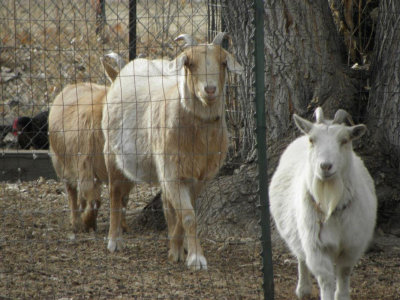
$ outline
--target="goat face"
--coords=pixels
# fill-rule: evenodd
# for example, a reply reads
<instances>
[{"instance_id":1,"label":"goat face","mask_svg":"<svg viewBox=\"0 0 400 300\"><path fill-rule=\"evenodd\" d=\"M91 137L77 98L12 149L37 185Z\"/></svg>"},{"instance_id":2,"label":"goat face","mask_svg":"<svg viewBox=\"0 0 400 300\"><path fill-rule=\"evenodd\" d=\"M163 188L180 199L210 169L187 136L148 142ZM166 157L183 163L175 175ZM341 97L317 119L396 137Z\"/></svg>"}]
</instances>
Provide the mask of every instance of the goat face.
<instances>
[{"instance_id":1,"label":"goat face","mask_svg":"<svg viewBox=\"0 0 400 300\"><path fill-rule=\"evenodd\" d=\"M187 84L191 94L196 96L201 101L204 106L212 106L223 96L226 77L226 69L234 70L234 58L227 52L218 45L214 45L201 45L189 48L182 55L181 59L182 59L186 70Z\"/></svg>"},{"instance_id":2,"label":"goat face","mask_svg":"<svg viewBox=\"0 0 400 300\"><path fill-rule=\"evenodd\" d=\"M350 127L343 124L312 123L294 114L294 119L297 126L300 130L308 136L309 142L309 166L316 177L323 181L329 180L338 176L342 176L342 172L347 169L347 166L351 163L352 153L352 141L361 137L366 131L366 126L362 124Z\"/></svg>"},{"instance_id":3,"label":"goat face","mask_svg":"<svg viewBox=\"0 0 400 300\"><path fill-rule=\"evenodd\" d=\"M187 46L185 50L174 60L173 68L181 72L180 74L184 76L185 80L179 82L179 88L181 96L186 100L189 99L200 102L202 108L208 110L221 111L217 114L220 115L224 104L224 94L227 71L234 72L240 74L243 69L230 53L224 50L220 45L214 44L204 44L200 45ZM190 109L196 111L197 103L187 104L186 102L185 107L194 106ZM199 110L196 112L202 114Z\"/></svg>"}]
</instances>

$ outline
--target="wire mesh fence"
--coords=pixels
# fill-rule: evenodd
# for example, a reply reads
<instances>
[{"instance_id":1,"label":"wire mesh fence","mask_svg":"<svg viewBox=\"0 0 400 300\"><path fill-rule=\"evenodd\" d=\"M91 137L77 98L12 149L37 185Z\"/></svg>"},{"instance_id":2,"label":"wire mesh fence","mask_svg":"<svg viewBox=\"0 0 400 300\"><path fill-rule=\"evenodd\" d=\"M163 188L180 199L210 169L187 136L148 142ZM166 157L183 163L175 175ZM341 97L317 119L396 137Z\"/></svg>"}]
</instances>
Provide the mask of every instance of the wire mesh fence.
<instances>
[{"instance_id":1,"label":"wire mesh fence","mask_svg":"<svg viewBox=\"0 0 400 300\"><path fill-rule=\"evenodd\" d=\"M392 299L399 293L398 222L398 171L392 169L398 160L376 147L387 144L376 138L383 125L391 126L397 122L397 94L387 70L396 71L398 57L393 56L394 64L374 63L374 52L379 54L379 61L396 49L396 3L390 1L343 1L339 0L304 2L299 1L185 0L72 0L3 0L0 7L0 181L0 298L46 298L64 299L87 298L132 298L257 299L267 295L262 290L262 273L259 199L267 190L267 177L271 175L284 148L297 134L292 131L291 115L297 113L310 117L316 106L323 105L330 113L338 104L351 111L356 122L367 121L371 133L366 142L355 145L374 178L380 200L377 236L371 248L356 267L352 280L352 296L358 299ZM166 87L170 81L159 76L166 73L172 61L187 49L184 41L173 41L182 33L190 33L200 44L211 42L220 30L229 32L230 38L223 41L221 46L243 66L242 76L227 72L224 115L229 136L226 150L222 149L222 137L207 142L207 151L192 151L198 159L226 152L226 159L215 164L218 174L214 179L198 177L197 182L208 181L195 203L198 236L209 270L197 272L187 268L185 259L191 255L185 240L183 254L171 255L171 234L168 230L163 209L168 202L164 187L179 183L175 195L182 197L182 186L188 183L194 195L195 181L167 177L174 172L164 169L161 185L152 180L145 184L141 178L132 186L128 176L115 178L120 185L129 184L130 193L111 203L104 156L104 141L97 143L94 137L103 138L103 101L110 104L112 98L101 97L114 88L110 83L120 71L118 63L105 55L113 52L121 56L122 64L134 58L153 60L155 66L162 57L169 62L154 74L121 74L117 80L118 85L129 77L138 81L128 86L136 92L147 88L152 99L151 86ZM68 188L68 172L64 164L57 178L48 155L48 113L61 91L69 85L92 82L82 90L87 91L90 114L80 115L84 110L63 104L55 123L65 139L61 162L77 172ZM275 299L295 299L296 263L272 227ZM268 165L261 163L266 170L260 177L256 163L262 156L257 150L256 128L267 133ZM257 74L264 74L266 115L260 116L252 100L262 92L254 86ZM120 223L124 245L118 243L119 251L110 254L109 229L111 222ZM156 136L164 126L156 126L155 114L145 126L122 125L123 131L151 129L148 136ZM264 46L260 46L260 31L256 34L254 2L258 3L258 17L264 20ZM132 101L126 101L113 121L126 120ZM135 154L122 152L125 157L120 164L133 166L128 157L144 158L144 153L135 149ZM370 107L379 107L381 97L391 109L374 114ZM182 161L186 154L179 150L161 152ZM253 55L257 47L259 57L263 47L266 62L258 65ZM74 230L73 212L83 215L83 224L75 224L79 230ZM92 187L96 198L84 201L88 195L78 194ZM78 86L71 90L72 99L82 98ZM78 147L69 154L64 149L84 144L90 151ZM211 132L212 124L203 124L201 132ZM193 175L196 170L191 157L189 164ZM195 145L197 136L191 135L190 144ZM66 122L72 119L70 130L65 130ZM72 107L72 113L67 119L63 115ZM152 113L160 101L152 101ZM391 130L392 140L396 141L396 130ZM152 159L162 155L151 150ZM389 7L391 12L384 18L384 10ZM385 43L376 42L379 34ZM318 298L315 285L312 296ZM109 208L117 203L121 209ZM87 116L96 122L85 122ZM218 123L220 118L207 118ZM59 101L67 101L66 93ZM177 73L170 75L177 82ZM100 112L100 119L95 119L96 112ZM87 171L90 176L78 177ZM263 218L264 230L268 220Z\"/></svg>"},{"instance_id":2,"label":"wire mesh fence","mask_svg":"<svg viewBox=\"0 0 400 300\"><path fill-rule=\"evenodd\" d=\"M200 44L210 42L223 27L220 1L156 1L150 0L128 1L60 1L56 0L34 1L5 1L0 10L1 34L1 113L2 179L0 195L1 234L0 239L0 296L7 298L45 298L68 299L87 297L108 299L113 298L262 298L260 244L258 240L257 193L256 169L248 167L246 176L232 173L241 163L223 166L221 161L216 164L217 169L222 168L217 179L209 181L195 205L198 230L209 271L194 272L186 266L185 257L192 255L191 234L186 234L189 243L178 257L180 262L170 262L171 234L167 232L160 195L160 186L154 182L134 185L123 200L125 224L123 236L125 245L112 254L107 250L110 219L110 189L104 182L108 180L93 172L93 177L80 177L81 173L100 168L97 158L103 157L103 145L94 145L98 140L85 139L84 118L80 114L84 106L67 106L67 94L61 94L61 114L54 122L64 128L56 132L51 122L48 126L49 109L55 111L55 99L68 85L90 82L88 99L91 113L96 111L96 93L103 95L110 86L101 59L105 59L115 70L120 71L116 62L103 57L110 52L116 53L128 62L134 44L134 56L147 59L173 59L185 50L184 43L173 40L182 33L193 35ZM239 150L241 121L238 100L238 75L228 74L226 91L226 117L230 134L228 159L233 161ZM52 163L42 157L49 147L47 131L64 134L64 156L58 162L65 164L58 173L60 181L41 165ZM85 221L85 206L90 207L88 215L95 214L96 224L83 230L74 230L74 213L81 214ZM235 183L247 185L245 204L240 194L234 199L223 192ZM74 153L67 153L65 149L73 143L81 145L87 143L93 146L94 152L86 152L79 146ZM89 186L94 186L96 195L93 199L83 192ZM71 181L66 166L68 161L77 174ZM75 87L70 91L77 99L81 99L79 87ZM255 221L239 220L236 210ZM223 43L228 52L232 52L232 41ZM133 6L137 9L134 21L129 17ZM66 130L67 122L72 120L75 129ZM91 129L102 135L100 124ZM166 178L160 185L173 185ZM75 140L67 135L78 133ZM72 112L67 118L65 114L72 107ZM210 131L208 123L202 130ZM211 156L207 151L199 155ZM219 140L208 146L219 145ZM227 200L232 207L227 209ZM135 27L132 35L132 21ZM71 204L75 196L76 204Z\"/></svg>"}]
</instances>

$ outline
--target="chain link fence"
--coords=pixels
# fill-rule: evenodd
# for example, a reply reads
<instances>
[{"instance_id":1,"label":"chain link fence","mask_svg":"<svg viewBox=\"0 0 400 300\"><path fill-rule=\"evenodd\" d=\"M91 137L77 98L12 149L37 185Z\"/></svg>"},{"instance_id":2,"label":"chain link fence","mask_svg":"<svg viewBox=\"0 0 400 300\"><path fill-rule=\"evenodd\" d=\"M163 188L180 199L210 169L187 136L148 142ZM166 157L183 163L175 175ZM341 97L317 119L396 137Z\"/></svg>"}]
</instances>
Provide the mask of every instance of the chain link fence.
<instances>
[{"instance_id":1,"label":"chain link fence","mask_svg":"<svg viewBox=\"0 0 400 300\"><path fill-rule=\"evenodd\" d=\"M51 165L46 151L48 147L47 134L48 111L54 99L68 84L86 82L109 85L100 59L110 52L118 53L126 61L133 57L158 58L174 58L183 50L182 45L173 40L182 33L190 33L201 43L210 42L219 31L223 31L238 14L227 15L229 3L218 0L92 0L80 1L42 0L4 0L0 9L0 65L1 71L0 134L1 160L0 207L0 298L52 298L57 299L98 298L102 299L129 298L257 299L263 298L259 234L257 171L254 167L242 166L244 153L255 150L253 141L243 141L247 131L254 129L254 121L246 120L244 110L250 109L253 79L230 74L226 91L226 117L230 134L228 163L223 166L219 176L206 188L199 201L199 230L210 271L194 272L187 269L184 262L175 264L168 261L168 240L159 197L159 187L151 185L138 185L132 189L126 209L128 228L124 234L125 246L121 252L108 254L106 240L110 216L108 188L104 184L101 190L102 206L99 211L97 231L72 234L69 217L70 211L63 183L56 180L54 172L42 164ZM247 47L249 43L233 34L224 47L236 56L249 74L253 65L251 46L242 53L234 53L236 48ZM231 184L247 187L238 193L231 191ZM15 172L8 173L7 168L13 168ZM32 176L26 175L33 170Z\"/></svg>"},{"instance_id":2,"label":"chain link fence","mask_svg":"<svg viewBox=\"0 0 400 300\"><path fill-rule=\"evenodd\" d=\"M5 1L0 13L2 24L1 54L2 110L0 147L26 149L35 148L46 149L49 145L45 142L36 145L32 142L37 130L41 136L47 129L41 120L33 129L28 127L24 132L33 131L20 138L28 140L19 143L8 134L15 118L25 116L31 118L44 111L48 111L49 106L57 94L69 83L88 81L103 84L108 83L100 60L106 53L115 52L122 56L125 60L129 60L129 34L133 32L134 56L152 58L167 57L173 59L181 49L173 39L182 33L191 33L201 42L211 41L218 31L225 31L225 23L232 22L231 14L226 14L223 19L222 12L229 11L230 6L218 0L198 1L131 1L136 9L135 25L136 29L129 30L129 1L106 1L101 0L81 1L62 1L48 0L39 2L19 0L13 1ZM231 157L255 147L241 146L241 139L247 135L242 129L244 123L244 128L254 125L251 120L246 120L242 109L252 109L248 101L239 102L239 99L245 99L250 92L252 78L248 78L246 82L237 82L240 78L231 76L227 94L227 119L231 130L233 145ZM243 37L232 36L233 41L241 43L239 47L247 46ZM240 56L241 61L246 61L250 49ZM232 43L228 43L224 45L230 52ZM237 85L246 87L237 90ZM246 145L252 142L244 141Z\"/></svg>"}]
</instances>

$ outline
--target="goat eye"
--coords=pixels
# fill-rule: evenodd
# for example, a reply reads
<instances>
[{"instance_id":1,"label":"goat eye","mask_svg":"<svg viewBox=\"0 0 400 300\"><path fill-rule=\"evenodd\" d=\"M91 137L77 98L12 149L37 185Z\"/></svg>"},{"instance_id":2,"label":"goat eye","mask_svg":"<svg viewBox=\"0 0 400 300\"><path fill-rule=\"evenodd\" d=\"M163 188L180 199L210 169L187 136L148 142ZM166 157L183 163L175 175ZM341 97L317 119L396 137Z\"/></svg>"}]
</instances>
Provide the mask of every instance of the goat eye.
<instances>
[{"instance_id":1,"label":"goat eye","mask_svg":"<svg viewBox=\"0 0 400 300\"><path fill-rule=\"evenodd\" d=\"M311 146L312 145L314 144L314 139L313 138L309 138L309 142Z\"/></svg>"},{"instance_id":2,"label":"goat eye","mask_svg":"<svg viewBox=\"0 0 400 300\"><path fill-rule=\"evenodd\" d=\"M185 62L185 66L188 68L192 68L193 66L193 62L192 62L188 60Z\"/></svg>"},{"instance_id":3,"label":"goat eye","mask_svg":"<svg viewBox=\"0 0 400 300\"><path fill-rule=\"evenodd\" d=\"M188 62L187 65L187 66L189 69L193 69L195 66L196 65L192 62Z\"/></svg>"},{"instance_id":4,"label":"goat eye","mask_svg":"<svg viewBox=\"0 0 400 300\"><path fill-rule=\"evenodd\" d=\"M341 145L344 145L348 143L350 141L347 139L342 139L340 142Z\"/></svg>"}]
</instances>

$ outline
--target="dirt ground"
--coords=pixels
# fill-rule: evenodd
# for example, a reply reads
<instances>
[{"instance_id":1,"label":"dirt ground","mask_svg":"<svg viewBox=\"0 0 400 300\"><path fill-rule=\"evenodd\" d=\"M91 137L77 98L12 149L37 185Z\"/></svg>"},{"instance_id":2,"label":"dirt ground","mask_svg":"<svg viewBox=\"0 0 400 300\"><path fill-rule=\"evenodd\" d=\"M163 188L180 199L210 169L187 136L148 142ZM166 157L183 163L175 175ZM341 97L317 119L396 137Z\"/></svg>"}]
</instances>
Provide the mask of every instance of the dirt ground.
<instances>
[{"instance_id":1,"label":"dirt ground","mask_svg":"<svg viewBox=\"0 0 400 300\"><path fill-rule=\"evenodd\" d=\"M0 299L80 299L85 298L104 299L127 298L150 299L263 299L260 253L260 244L257 240L246 237L239 239L213 240L203 235L202 242L209 265L208 271L193 272L187 269L183 263L174 264L167 261L167 243L166 232L136 226L136 221L142 208L156 192L153 188L143 188L132 191L127 214L129 228L125 236L125 247L123 251L113 254L106 252L106 238L108 227L108 206L105 189L103 203L98 219L98 231L73 235L70 230L68 206L62 185L56 181L40 179L36 181L17 183L0 183ZM381 233L369 252L362 259L355 269L352 277L352 299L400 299L400 240ZM297 278L297 269L296 262L279 240L273 236L274 246L273 251L275 291L275 299L295 299L294 291ZM313 299L318 299L318 287L314 284Z\"/></svg>"}]
</instances>

